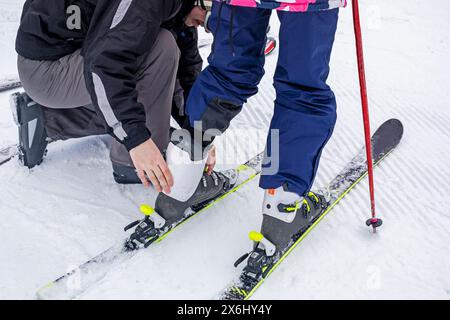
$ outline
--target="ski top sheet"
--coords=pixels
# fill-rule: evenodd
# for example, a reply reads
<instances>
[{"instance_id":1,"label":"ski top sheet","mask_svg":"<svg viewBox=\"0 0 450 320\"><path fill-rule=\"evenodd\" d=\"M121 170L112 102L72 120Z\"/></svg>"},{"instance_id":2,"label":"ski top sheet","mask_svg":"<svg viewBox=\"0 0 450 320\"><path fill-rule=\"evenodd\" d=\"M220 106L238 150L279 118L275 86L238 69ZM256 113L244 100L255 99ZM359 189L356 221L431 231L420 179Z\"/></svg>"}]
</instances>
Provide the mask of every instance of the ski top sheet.
<instances>
[{"instance_id":1,"label":"ski top sheet","mask_svg":"<svg viewBox=\"0 0 450 320\"><path fill-rule=\"evenodd\" d=\"M314 219L309 227L295 235L292 243L290 247L286 249L279 259L271 263L257 280L242 271L238 279L232 282L218 297L222 300L248 300L270 275L319 223L352 189L368 175L365 149L363 148L337 176L324 188L318 191L319 194L325 195L328 201L329 205L325 211ZM374 164L377 165L382 161L395 149L402 139L403 133L403 125L399 120L391 119L384 123L375 133L372 137L373 147L372 145Z\"/></svg>"},{"instance_id":2,"label":"ski top sheet","mask_svg":"<svg viewBox=\"0 0 450 320\"><path fill-rule=\"evenodd\" d=\"M0 165L2 165L6 163L19 154L19 150L17 145L13 145L4 148L0 150Z\"/></svg>"},{"instance_id":3,"label":"ski top sheet","mask_svg":"<svg viewBox=\"0 0 450 320\"><path fill-rule=\"evenodd\" d=\"M132 257L138 250L130 251L125 248L128 238L117 244L84 263L77 268L44 286L36 294L37 299L74 299L100 280L113 268L123 262ZM244 164L240 165L233 170L237 175L237 181L230 190L225 192L218 197L202 205L197 211L189 210L185 214L185 218L177 224L172 226L165 232L160 234L158 239L152 245L160 242L189 220L203 212L235 192L254 179L260 174L263 160L263 153L260 153Z\"/></svg>"}]
</instances>

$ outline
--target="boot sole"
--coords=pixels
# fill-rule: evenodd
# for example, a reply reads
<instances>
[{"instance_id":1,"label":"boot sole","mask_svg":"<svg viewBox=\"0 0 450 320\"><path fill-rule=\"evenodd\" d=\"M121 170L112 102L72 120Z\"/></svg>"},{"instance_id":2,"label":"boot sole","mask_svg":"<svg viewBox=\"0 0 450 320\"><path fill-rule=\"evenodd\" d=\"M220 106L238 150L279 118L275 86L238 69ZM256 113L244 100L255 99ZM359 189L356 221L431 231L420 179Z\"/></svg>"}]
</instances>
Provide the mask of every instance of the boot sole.
<instances>
[{"instance_id":1,"label":"boot sole","mask_svg":"<svg viewBox=\"0 0 450 320\"><path fill-rule=\"evenodd\" d=\"M18 127L19 131L19 159L23 165L31 169L32 168L41 164L46 153L47 143L43 144L39 153L43 153L39 160L29 158L27 149L31 149L35 141L36 133L40 135L45 135L45 129L40 125L39 120L42 120L42 110L29 110L29 116L25 117L23 108L32 108L38 105L35 101L21 101L18 99L24 99L21 93L15 93L10 98L10 105L14 121ZM26 106L22 105L26 104Z\"/></svg>"}]
</instances>

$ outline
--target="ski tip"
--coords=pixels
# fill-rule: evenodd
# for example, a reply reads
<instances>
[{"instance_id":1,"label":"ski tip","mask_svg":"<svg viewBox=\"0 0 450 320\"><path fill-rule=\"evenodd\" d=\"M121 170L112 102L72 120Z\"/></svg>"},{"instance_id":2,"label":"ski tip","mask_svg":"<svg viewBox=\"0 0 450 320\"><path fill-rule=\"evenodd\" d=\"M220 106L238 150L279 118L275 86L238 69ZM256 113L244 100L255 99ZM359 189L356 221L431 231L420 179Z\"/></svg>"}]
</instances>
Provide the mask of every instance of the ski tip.
<instances>
[{"instance_id":1,"label":"ski tip","mask_svg":"<svg viewBox=\"0 0 450 320\"><path fill-rule=\"evenodd\" d=\"M372 144L373 152L375 156L375 161L379 160L383 156L398 146L402 139L404 133L404 129L403 125L401 121L397 119L391 119L384 122L377 130L374 134L372 138Z\"/></svg>"},{"instance_id":2,"label":"ski tip","mask_svg":"<svg viewBox=\"0 0 450 320\"><path fill-rule=\"evenodd\" d=\"M386 124L388 124L392 127L393 127L397 128L398 132L399 132L403 133L404 129L403 123L398 119L394 118L393 118L386 121Z\"/></svg>"},{"instance_id":3,"label":"ski tip","mask_svg":"<svg viewBox=\"0 0 450 320\"><path fill-rule=\"evenodd\" d=\"M404 128L403 124L399 119L393 118L384 122L379 128L375 134L375 135L380 134L384 132L389 132L394 135L400 140L402 137L404 132Z\"/></svg>"}]
</instances>

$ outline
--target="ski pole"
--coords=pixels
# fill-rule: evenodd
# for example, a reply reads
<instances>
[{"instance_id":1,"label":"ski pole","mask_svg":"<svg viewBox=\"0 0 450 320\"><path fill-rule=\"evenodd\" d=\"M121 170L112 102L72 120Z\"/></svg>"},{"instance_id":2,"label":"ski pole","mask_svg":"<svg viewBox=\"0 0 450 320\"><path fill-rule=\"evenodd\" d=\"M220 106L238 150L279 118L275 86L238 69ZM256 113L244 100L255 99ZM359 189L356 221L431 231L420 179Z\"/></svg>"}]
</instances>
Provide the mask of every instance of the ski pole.
<instances>
[{"instance_id":1,"label":"ski pole","mask_svg":"<svg viewBox=\"0 0 450 320\"><path fill-rule=\"evenodd\" d=\"M361 97L364 127L366 150L368 169L369 183L371 207L371 211L372 217L365 223L369 226L373 226L373 232L376 233L378 227L382 226L382 220L376 217L375 202L374 180L373 169L372 146L371 136L370 121L368 101L367 88L366 81L364 60L363 45L358 0L352 0L353 18L355 35L359 77Z\"/></svg>"}]
</instances>

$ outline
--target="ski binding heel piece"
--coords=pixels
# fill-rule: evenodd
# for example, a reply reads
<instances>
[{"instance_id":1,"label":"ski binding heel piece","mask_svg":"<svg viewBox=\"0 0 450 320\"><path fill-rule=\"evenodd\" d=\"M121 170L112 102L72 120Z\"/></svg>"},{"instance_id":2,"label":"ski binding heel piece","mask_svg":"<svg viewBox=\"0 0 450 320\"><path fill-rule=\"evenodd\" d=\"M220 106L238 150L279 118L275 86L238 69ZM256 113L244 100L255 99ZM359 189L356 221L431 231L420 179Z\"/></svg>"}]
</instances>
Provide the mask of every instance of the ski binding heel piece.
<instances>
[{"instance_id":1,"label":"ski binding heel piece","mask_svg":"<svg viewBox=\"0 0 450 320\"><path fill-rule=\"evenodd\" d=\"M237 267L243 262L248 259L247 265L244 270L247 275L248 276L256 280L261 276L264 277L266 272L271 269L267 267L270 266L273 260L274 256L276 252L276 246L273 244L260 233L255 231L251 231L249 235L250 240L255 241L255 249L239 258L235 263L234 266Z\"/></svg>"},{"instance_id":2,"label":"ski binding heel piece","mask_svg":"<svg viewBox=\"0 0 450 320\"><path fill-rule=\"evenodd\" d=\"M135 228L134 232L130 236L126 242L126 248L129 250L135 250L139 249L142 245L146 248L156 241L159 237L163 228L166 224L166 220L157 213L154 208L148 205L141 205L140 210L146 217L140 221L136 221L125 227L125 231Z\"/></svg>"},{"instance_id":3,"label":"ski binding heel piece","mask_svg":"<svg viewBox=\"0 0 450 320\"><path fill-rule=\"evenodd\" d=\"M260 233L255 231L251 231L249 235L250 240L251 240L255 242L257 247L263 246L262 247L262 248L265 252L268 257L270 257L274 255L276 251L276 247Z\"/></svg>"},{"instance_id":4,"label":"ski binding heel piece","mask_svg":"<svg viewBox=\"0 0 450 320\"><path fill-rule=\"evenodd\" d=\"M154 208L148 205L141 205L140 210L141 212L153 222L155 228L159 229L163 228L166 223L166 220L157 213Z\"/></svg>"}]
</instances>

